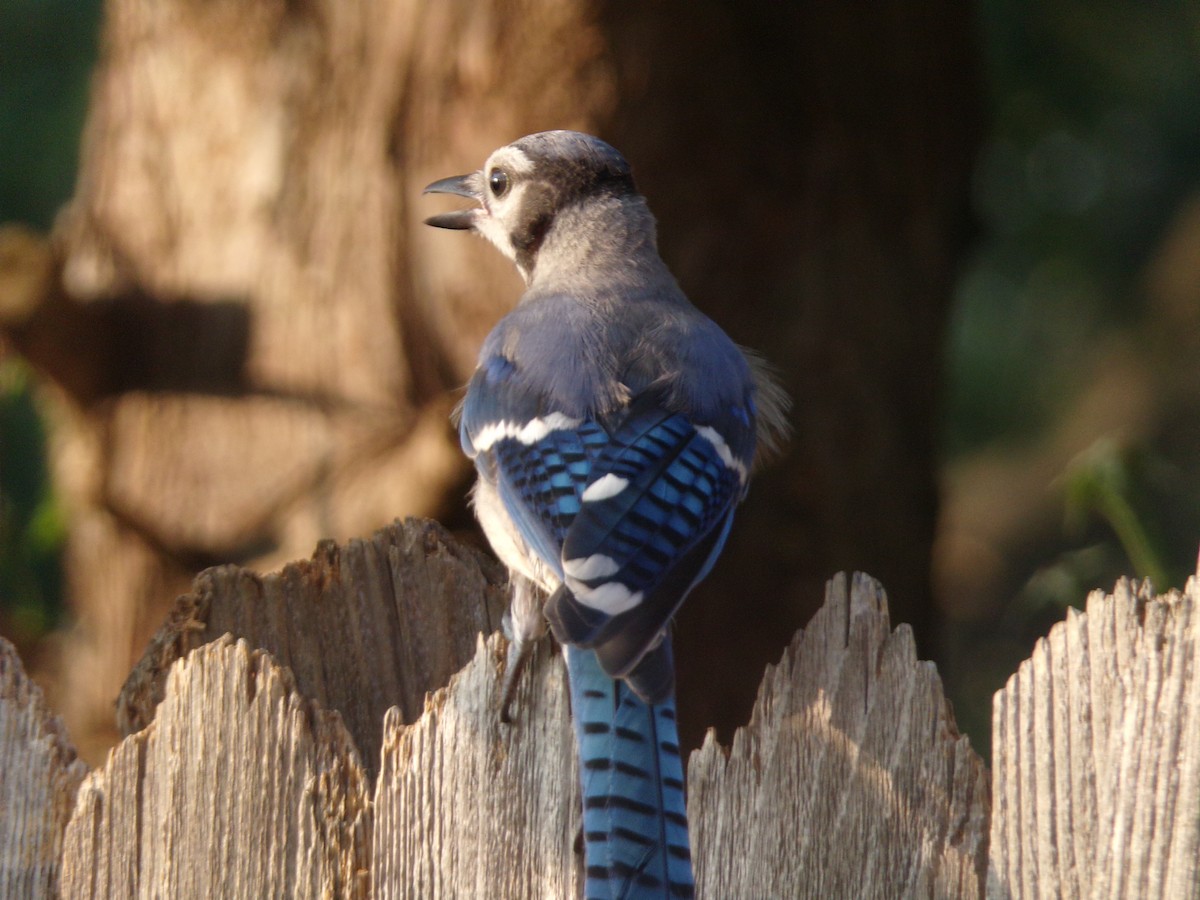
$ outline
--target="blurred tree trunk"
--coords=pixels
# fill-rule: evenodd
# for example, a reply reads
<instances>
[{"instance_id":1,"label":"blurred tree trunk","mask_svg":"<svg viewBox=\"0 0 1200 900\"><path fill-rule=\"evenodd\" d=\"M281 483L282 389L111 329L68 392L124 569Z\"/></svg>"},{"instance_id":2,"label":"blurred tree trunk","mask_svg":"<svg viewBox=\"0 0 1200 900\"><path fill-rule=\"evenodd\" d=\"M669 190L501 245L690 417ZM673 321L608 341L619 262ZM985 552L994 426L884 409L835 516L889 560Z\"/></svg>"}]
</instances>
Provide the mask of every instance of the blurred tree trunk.
<instances>
[{"instance_id":1,"label":"blurred tree trunk","mask_svg":"<svg viewBox=\"0 0 1200 900\"><path fill-rule=\"evenodd\" d=\"M14 342L64 389L54 462L72 520L67 564L77 625L65 644L61 706L87 755L91 730L110 728L113 696L171 600L202 566L227 560L263 569L309 553L318 538L359 536L398 515L428 515L465 528L468 472L448 422L453 390L465 381L481 338L520 293L516 274L488 247L424 229L420 189L432 179L477 167L493 148L528 132L563 127L598 132L626 152L660 222L664 254L695 301L744 343L767 352L795 400L795 437L785 458L758 479L722 564L679 623L683 720L692 743L708 724L727 730L746 716L762 670L820 603L822 582L838 568L868 569L892 588L895 619L914 623L928 653L932 623L928 572L935 506L934 435L942 336L954 266L964 233L967 176L977 128L971 21L958 3L733 7L723 3L565 4L544 0L262 3L109 0L75 197L53 233L52 286L2 319Z\"/></svg>"}]
</instances>

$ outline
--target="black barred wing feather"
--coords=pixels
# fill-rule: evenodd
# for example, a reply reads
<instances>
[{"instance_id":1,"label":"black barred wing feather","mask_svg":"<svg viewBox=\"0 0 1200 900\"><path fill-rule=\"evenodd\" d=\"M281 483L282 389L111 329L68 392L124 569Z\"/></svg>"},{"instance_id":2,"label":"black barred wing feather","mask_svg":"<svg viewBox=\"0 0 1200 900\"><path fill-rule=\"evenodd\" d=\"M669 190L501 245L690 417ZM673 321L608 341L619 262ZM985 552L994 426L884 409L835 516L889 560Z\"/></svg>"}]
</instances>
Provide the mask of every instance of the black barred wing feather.
<instances>
[{"instance_id":1,"label":"black barred wing feather","mask_svg":"<svg viewBox=\"0 0 1200 900\"><path fill-rule=\"evenodd\" d=\"M592 480L580 496L580 508L566 534L561 553L565 590L557 592L547 605L547 615L559 640L595 649L606 672L615 677L628 677L648 653L647 664L659 670L654 653L668 621L691 588L706 575L725 542L734 506L744 492L745 465L731 455L728 445L712 428L696 427L683 415L667 412L648 400L636 404L610 437L610 443L595 464Z\"/></svg>"}]
</instances>

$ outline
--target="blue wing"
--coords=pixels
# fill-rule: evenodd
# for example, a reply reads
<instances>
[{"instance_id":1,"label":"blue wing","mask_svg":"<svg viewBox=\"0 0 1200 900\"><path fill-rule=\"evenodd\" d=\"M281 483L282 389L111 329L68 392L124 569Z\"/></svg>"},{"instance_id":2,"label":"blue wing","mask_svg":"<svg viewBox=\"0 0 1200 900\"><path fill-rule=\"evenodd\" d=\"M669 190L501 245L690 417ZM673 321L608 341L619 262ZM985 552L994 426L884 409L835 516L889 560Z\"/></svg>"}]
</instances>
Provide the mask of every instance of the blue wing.
<instances>
[{"instance_id":1,"label":"blue wing","mask_svg":"<svg viewBox=\"0 0 1200 900\"><path fill-rule=\"evenodd\" d=\"M667 624L691 588L707 574L725 542L736 504L742 495L750 450L744 433L734 434L727 443L714 427L697 426L681 413L668 411L654 394L648 392L605 421L556 413L549 402L523 386L513 365L495 356L478 369L467 392L460 428L464 449L475 458L482 476L494 482L510 520L524 541L564 582L546 604L546 614L557 638L565 643L594 648L604 670L614 677L627 678L638 693L651 700L665 696L674 684L669 649L660 643ZM732 428L745 428L731 416Z\"/></svg>"},{"instance_id":2,"label":"blue wing","mask_svg":"<svg viewBox=\"0 0 1200 900\"><path fill-rule=\"evenodd\" d=\"M616 428L593 470L592 480L581 496L581 504L562 545L564 587L547 602L546 613L557 638L564 642L595 649L603 669L614 677L633 678L633 686L643 692L638 682L661 682L670 672L669 659L656 651L666 625L693 586L706 576L725 542L736 504L744 492L744 464L733 458L728 446L712 429L698 428L683 415L665 410L650 395L636 400ZM653 695L671 687L668 679Z\"/></svg>"}]
</instances>

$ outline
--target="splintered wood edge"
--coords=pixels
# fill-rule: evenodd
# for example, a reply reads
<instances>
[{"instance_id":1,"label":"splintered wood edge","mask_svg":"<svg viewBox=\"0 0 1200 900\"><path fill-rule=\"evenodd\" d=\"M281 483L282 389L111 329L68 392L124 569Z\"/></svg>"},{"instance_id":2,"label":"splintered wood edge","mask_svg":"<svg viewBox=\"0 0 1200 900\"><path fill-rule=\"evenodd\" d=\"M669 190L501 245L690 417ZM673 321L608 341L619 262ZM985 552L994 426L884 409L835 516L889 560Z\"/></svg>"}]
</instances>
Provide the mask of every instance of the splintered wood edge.
<instances>
[{"instance_id":1,"label":"splintered wood edge","mask_svg":"<svg viewBox=\"0 0 1200 900\"><path fill-rule=\"evenodd\" d=\"M1090 594L1083 612L1071 608L995 695L993 707L993 790L997 812L992 825L988 897L1003 898L1021 895L1102 896L1189 896L1200 870L1200 707L1196 665L1200 660L1200 579L1191 577L1183 590L1157 597L1149 584L1120 579L1110 595L1098 590Z\"/></svg>"},{"instance_id":2,"label":"splintered wood edge","mask_svg":"<svg viewBox=\"0 0 1200 900\"><path fill-rule=\"evenodd\" d=\"M457 541L436 521L410 517L392 522L365 539L353 539L340 545L331 540L320 541L308 559L289 562L276 572L262 574L233 565L217 566L200 572L194 580L191 592L178 597L167 616L127 678L116 701L116 720L122 734L129 735L144 728L152 721L157 707L162 700L167 673L175 662L217 635L208 633L214 597L230 593L238 585L254 594L263 595L265 584L275 580L285 583L298 581L311 582L317 591L326 583L343 579L342 561L355 545L374 544L388 559L392 544L419 534L425 536L425 553L432 553L427 532L431 526L437 528L442 547L467 565L479 565L485 579L497 579L498 565L481 551Z\"/></svg>"},{"instance_id":3,"label":"splintered wood edge","mask_svg":"<svg viewBox=\"0 0 1200 900\"><path fill-rule=\"evenodd\" d=\"M167 675L160 715L146 728L124 739L84 781L66 833L63 865L65 894L83 897L115 896L135 887L137 893L179 897L200 890L221 894L234 888L248 896L368 896L372 813L367 776L340 716L298 693L290 670L276 664L270 655L226 634L172 664ZM221 811L214 827L213 809Z\"/></svg>"},{"instance_id":4,"label":"splintered wood edge","mask_svg":"<svg viewBox=\"0 0 1200 900\"><path fill-rule=\"evenodd\" d=\"M269 579L313 579L318 583L340 577L337 545L331 541L320 541L309 558L288 563L278 572L262 574L234 565L215 566L200 572L193 581L192 591L177 598L163 623L151 639L123 686L116 702L117 725L123 734L128 735L143 729L152 722L157 707L163 700L166 680L173 665L204 644L214 596L230 590L229 585L244 581L257 593L261 593L263 583ZM380 529L369 540L375 540L385 529Z\"/></svg>"},{"instance_id":5,"label":"splintered wood edge","mask_svg":"<svg viewBox=\"0 0 1200 900\"><path fill-rule=\"evenodd\" d=\"M14 646L0 637L0 812L0 883L8 890L24 896L57 896L63 836L81 784L89 768L78 758L61 719L50 711L39 688L27 676Z\"/></svg>"},{"instance_id":6,"label":"splintered wood edge","mask_svg":"<svg viewBox=\"0 0 1200 900\"><path fill-rule=\"evenodd\" d=\"M143 729L152 721L155 710L163 698L167 676L172 664L200 646L200 636L206 627L211 595L200 586L205 573L200 573L195 580L192 592L178 597L169 612L167 618L152 637L141 657L134 666L122 687L116 702L116 721L120 733L127 736Z\"/></svg>"},{"instance_id":7,"label":"splintered wood edge","mask_svg":"<svg viewBox=\"0 0 1200 900\"><path fill-rule=\"evenodd\" d=\"M934 665L918 660L911 631L905 624L891 631L883 586L858 572L849 579L841 573L828 583L825 603L805 629L797 633L778 665L767 667L748 725L736 731L730 748L720 746L711 730L688 766L689 820L700 895L743 890L746 896L889 896L913 891L941 896L976 897L983 895L990 809L986 766L958 730ZM889 863L880 859L868 867L871 846L859 846L885 808L837 809L846 788L846 783L811 784L812 777L831 779L838 768L865 783L868 768L882 787L893 791L906 774L915 777L918 802L898 833L885 835L911 868L890 882ZM865 754L886 744L877 723L894 719L925 752L914 758L871 758ZM824 760L845 757L815 773L795 771L812 759L814 745ZM765 794L809 779L807 798ZM842 844L828 853L812 853L815 833ZM904 718L914 705L928 710L930 720L917 722ZM863 739L839 730L839 722L856 719ZM795 872L802 844L813 868ZM866 694L838 694L847 685ZM862 710L862 700L874 692L869 709ZM837 815L835 821L821 821L819 814Z\"/></svg>"}]
</instances>

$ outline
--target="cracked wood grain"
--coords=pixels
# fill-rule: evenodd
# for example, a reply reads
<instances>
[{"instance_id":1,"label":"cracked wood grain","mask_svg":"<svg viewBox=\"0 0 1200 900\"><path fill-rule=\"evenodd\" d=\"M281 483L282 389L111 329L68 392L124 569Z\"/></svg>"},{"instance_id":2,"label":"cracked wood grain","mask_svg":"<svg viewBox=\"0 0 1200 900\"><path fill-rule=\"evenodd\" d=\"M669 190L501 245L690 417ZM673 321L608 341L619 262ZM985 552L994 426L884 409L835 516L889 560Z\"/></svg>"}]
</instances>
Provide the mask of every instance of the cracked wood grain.
<instances>
[{"instance_id":1,"label":"cracked wood grain","mask_svg":"<svg viewBox=\"0 0 1200 900\"><path fill-rule=\"evenodd\" d=\"M181 596L127 680L117 704L121 728L127 735L152 721L168 670L177 658L227 632L269 652L292 671L302 694L341 714L372 775L378 764L384 711L396 704L404 721L413 721L424 707L425 694L443 685L474 656L477 634L497 631L507 601L505 572L488 556L454 539L443 527L429 520L409 519L381 529L368 539L319 545L311 559L286 565L280 572L261 576L231 565L208 570L198 575L191 593Z\"/></svg>"},{"instance_id":2,"label":"cracked wood grain","mask_svg":"<svg viewBox=\"0 0 1200 900\"><path fill-rule=\"evenodd\" d=\"M903 625L891 631L883 588L867 576L838 576L828 584L825 605L790 645L779 665L767 670L749 725L736 731L731 748L720 747L710 735L688 764L688 808L699 896L717 898L793 897L808 898L982 897L989 814L987 773L983 762L957 730L934 665L917 659L910 629Z\"/></svg>"},{"instance_id":3,"label":"cracked wood grain","mask_svg":"<svg viewBox=\"0 0 1200 900\"><path fill-rule=\"evenodd\" d=\"M60 718L48 709L39 688L26 676L14 646L0 637L0 896L7 898L36 898L56 896L59 885L62 840L80 786L88 767L78 759Z\"/></svg>"},{"instance_id":4,"label":"cracked wood grain","mask_svg":"<svg viewBox=\"0 0 1200 900\"><path fill-rule=\"evenodd\" d=\"M1149 585L1120 580L1112 594L1093 591L1083 612L1071 608L996 695L993 708L993 814L988 898L1033 897L1200 897L1200 761L1200 636L1196 611L1200 582L1194 576L1183 591L1156 597Z\"/></svg>"},{"instance_id":5,"label":"cracked wood grain","mask_svg":"<svg viewBox=\"0 0 1200 900\"><path fill-rule=\"evenodd\" d=\"M225 635L172 665L154 723L122 741L83 783L64 841L63 896L69 898L150 897L367 897L371 822L368 779L352 741L336 712L328 712L299 694L291 674L263 652Z\"/></svg>"}]
</instances>

